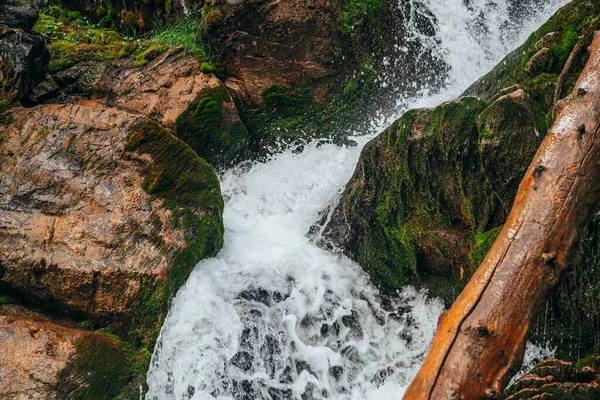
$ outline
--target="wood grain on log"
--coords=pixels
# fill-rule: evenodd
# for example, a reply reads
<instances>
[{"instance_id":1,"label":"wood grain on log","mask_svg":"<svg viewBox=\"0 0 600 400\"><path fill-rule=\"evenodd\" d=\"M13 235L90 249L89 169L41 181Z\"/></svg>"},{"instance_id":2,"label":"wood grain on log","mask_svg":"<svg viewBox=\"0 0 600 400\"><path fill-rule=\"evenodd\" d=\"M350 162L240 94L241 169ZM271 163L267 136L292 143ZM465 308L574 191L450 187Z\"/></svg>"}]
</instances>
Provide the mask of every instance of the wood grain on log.
<instances>
[{"instance_id":1,"label":"wood grain on log","mask_svg":"<svg viewBox=\"0 0 600 400\"><path fill-rule=\"evenodd\" d=\"M587 221L600 194L600 33L596 32L589 50L590 58L571 95L556 104L556 120L541 145L520 186L511 212L503 229L483 262L453 306L440 319L436 333L422 368L405 393L404 400L443 399L492 399L500 397L503 389L521 365L528 333L533 320L547 296L567 267L580 237L581 230Z\"/></svg>"}]
</instances>

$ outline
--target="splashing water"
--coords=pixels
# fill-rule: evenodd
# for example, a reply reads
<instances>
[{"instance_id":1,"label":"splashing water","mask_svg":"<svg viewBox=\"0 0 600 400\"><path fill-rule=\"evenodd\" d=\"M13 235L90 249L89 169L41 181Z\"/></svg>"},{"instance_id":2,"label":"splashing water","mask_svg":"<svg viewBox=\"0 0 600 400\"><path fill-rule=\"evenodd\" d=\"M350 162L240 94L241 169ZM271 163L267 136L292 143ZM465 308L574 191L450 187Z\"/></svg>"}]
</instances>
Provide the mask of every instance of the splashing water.
<instances>
[{"instance_id":1,"label":"splashing water","mask_svg":"<svg viewBox=\"0 0 600 400\"><path fill-rule=\"evenodd\" d=\"M432 106L457 96L471 83L488 70L562 4L564 0L548 1L546 6L523 7L520 26L510 22L516 6L502 0L426 0L412 11L428 16L437 29L429 45L450 68L444 89L423 87L417 97L398 99L398 108L372 121L372 132L353 138L359 145L350 147L310 143L299 153L291 149L272 157L269 161L226 171L221 175L221 185L226 203L224 219L226 229L224 246L218 257L200 262L174 300L158 340L147 379L149 390L146 399L378 399L399 398L418 369L432 337L443 306L440 301L408 287L392 298L382 298L356 263L318 248L306 235L324 209L333 205L351 176L363 145L408 107ZM544 349L532 348L525 359L533 360L544 353Z\"/></svg>"}]
</instances>

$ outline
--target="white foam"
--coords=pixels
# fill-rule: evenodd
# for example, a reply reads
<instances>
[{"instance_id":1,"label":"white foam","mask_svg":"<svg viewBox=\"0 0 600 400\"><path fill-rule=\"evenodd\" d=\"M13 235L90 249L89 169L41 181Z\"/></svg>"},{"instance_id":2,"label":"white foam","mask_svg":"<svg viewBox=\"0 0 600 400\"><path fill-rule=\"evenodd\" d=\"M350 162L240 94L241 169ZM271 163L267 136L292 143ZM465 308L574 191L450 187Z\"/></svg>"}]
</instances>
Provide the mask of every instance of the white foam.
<instances>
[{"instance_id":1,"label":"white foam","mask_svg":"<svg viewBox=\"0 0 600 400\"><path fill-rule=\"evenodd\" d=\"M147 378L149 389L147 399L375 399L380 400L399 398L419 367L435 329L443 304L408 286L384 308L377 291L357 264L317 247L306 235L323 210L335 202L352 174L362 146L403 111L399 109L372 122L374 128L370 134L354 138L359 144L355 147L309 144L298 154L291 149L247 168L234 168L222 174L221 183L226 204L224 218L226 230L224 247L217 257L200 262L176 297L160 334ZM501 59L503 55L555 9L559 1L532 20L531 25L522 29L522 37L509 42L501 36L501 28L507 21L508 6L501 1L472 0L470 10L459 0L425 0L426 5L436 17L440 56L451 66L447 88L431 96L425 87L422 96L403 102L411 107L432 106L456 96ZM473 23L483 9L488 15L483 20L489 30L475 30Z\"/></svg>"}]
</instances>

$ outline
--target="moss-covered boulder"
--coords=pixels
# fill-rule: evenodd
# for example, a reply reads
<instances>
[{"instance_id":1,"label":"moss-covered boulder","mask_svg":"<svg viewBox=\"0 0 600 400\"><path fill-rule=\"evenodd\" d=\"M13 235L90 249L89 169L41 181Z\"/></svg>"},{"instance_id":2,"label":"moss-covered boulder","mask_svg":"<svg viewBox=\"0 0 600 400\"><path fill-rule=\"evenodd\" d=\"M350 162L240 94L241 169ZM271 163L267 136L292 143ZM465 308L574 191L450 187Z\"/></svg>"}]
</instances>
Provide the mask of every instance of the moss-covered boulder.
<instances>
[{"instance_id":1,"label":"moss-covered boulder","mask_svg":"<svg viewBox=\"0 0 600 400\"><path fill-rule=\"evenodd\" d=\"M354 175L348 184L325 232L326 241L360 263L378 286L389 291L410 284L429 288L431 294L442 297L448 303L452 302L487 253L509 212L521 179L553 119L553 104L570 91L587 60L587 48L595 31L599 28L600 4L590 0L575 0L559 11L523 45L467 91L467 95L479 97L464 97L431 109L409 111L364 148ZM596 263L597 226L592 222L572 271L549 304L537 334L558 347L560 356L580 357L598 334L595 294L600 282L593 273ZM542 329L546 319L552 322L549 329Z\"/></svg>"},{"instance_id":2,"label":"moss-covered boulder","mask_svg":"<svg viewBox=\"0 0 600 400\"><path fill-rule=\"evenodd\" d=\"M535 126L536 119L530 119L533 100L521 90L499 98L491 104L474 97L467 97L443 104L435 109L414 110L407 113L364 149L354 176L348 185L325 233L333 243L359 262L370 274L375 283L386 289L395 289L410 283L427 285L435 295L439 295L451 302L477 266L471 261L480 259L481 247L490 243L489 237L494 235L510 209L516 188L511 183L520 181L523 171L514 159L531 159L546 131L541 112L542 126ZM514 141L516 135L521 145L506 147L500 145ZM507 109L518 109L521 113L503 113ZM497 156L498 160L488 157L489 152ZM495 150L502 146L502 154Z\"/></svg>"},{"instance_id":3,"label":"moss-covered boulder","mask_svg":"<svg viewBox=\"0 0 600 400\"><path fill-rule=\"evenodd\" d=\"M199 155L214 165L227 165L242 159L247 155L250 142L250 136L248 130L239 117L237 110L226 87L222 85L213 89L200 93L194 101L190 103L185 111L178 116L175 126L177 136L189 145Z\"/></svg>"}]
</instances>

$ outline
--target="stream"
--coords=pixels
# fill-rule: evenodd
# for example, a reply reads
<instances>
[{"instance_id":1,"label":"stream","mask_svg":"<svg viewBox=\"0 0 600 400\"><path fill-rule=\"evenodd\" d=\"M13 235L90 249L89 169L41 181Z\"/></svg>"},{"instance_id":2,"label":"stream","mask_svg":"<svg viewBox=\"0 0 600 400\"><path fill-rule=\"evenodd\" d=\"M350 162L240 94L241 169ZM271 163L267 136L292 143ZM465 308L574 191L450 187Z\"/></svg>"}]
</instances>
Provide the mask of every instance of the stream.
<instances>
[{"instance_id":1,"label":"stream","mask_svg":"<svg viewBox=\"0 0 600 400\"><path fill-rule=\"evenodd\" d=\"M217 257L200 262L174 300L156 345L147 379L149 391L145 398L154 400L215 399L344 399L399 399L422 362L443 308L441 301L409 286L391 297L382 297L356 262L316 246L316 236L307 234L337 200L351 176L363 146L409 108L430 107L459 96L466 88L495 65L563 4L565 0L547 0L531 4L506 0L423 0L410 11L430 19L435 27L435 37L425 37L408 24L408 35L435 50L436 57L450 68L443 87L418 87L418 94L394 99L396 106L369 119L371 128L365 132L353 132L350 137L358 145L348 146L312 142L299 149L291 148L267 160L222 171L220 177L225 206L225 245ZM550 354L549 350L529 345L525 364ZM390 77L382 76L379 84L386 86ZM390 93L402 93L398 88L390 88ZM402 65L397 65L397 73L402 73Z\"/></svg>"}]
</instances>

